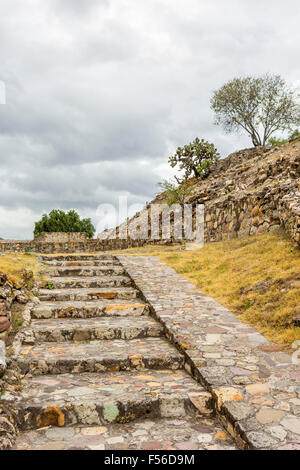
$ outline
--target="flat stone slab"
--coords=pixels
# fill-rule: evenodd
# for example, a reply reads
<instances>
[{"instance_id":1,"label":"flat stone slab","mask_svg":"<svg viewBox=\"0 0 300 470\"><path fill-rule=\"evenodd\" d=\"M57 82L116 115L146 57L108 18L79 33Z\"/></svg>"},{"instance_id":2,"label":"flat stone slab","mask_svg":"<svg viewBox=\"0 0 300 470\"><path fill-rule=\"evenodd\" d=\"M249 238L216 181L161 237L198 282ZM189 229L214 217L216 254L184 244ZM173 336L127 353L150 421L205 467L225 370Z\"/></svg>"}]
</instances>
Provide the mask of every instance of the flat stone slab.
<instances>
[{"instance_id":1,"label":"flat stone slab","mask_svg":"<svg viewBox=\"0 0 300 470\"><path fill-rule=\"evenodd\" d=\"M158 337L163 335L163 327L156 320L149 317L144 317L126 317L116 318L116 317L76 319L67 319L33 320L29 328L26 332L29 338L32 336L36 341L56 342L67 341L75 341L75 342L96 340L129 339L152 337Z\"/></svg>"},{"instance_id":2,"label":"flat stone slab","mask_svg":"<svg viewBox=\"0 0 300 470\"><path fill-rule=\"evenodd\" d=\"M202 293L197 288L155 257L151 256L118 256L121 262L148 302L152 305L155 315L165 327L168 337L185 353L187 370L213 394L216 408L223 423L243 448L270 449L300 449L300 372L299 365L293 364L290 356L273 348L267 340L253 328L237 319L230 311Z\"/></svg>"},{"instance_id":3,"label":"flat stone slab","mask_svg":"<svg viewBox=\"0 0 300 470\"><path fill-rule=\"evenodd\" d=\"M109 288L96 288L52 289L39 289L39 299L42 301L66 301L71 300L86 301L90 301L100 299L135 299L139 297L139 293L136 289L124 287L120 288L114 287Z\"/></svg>"},{"instance_id":4,"label":"flat stone slab","mask_svg":"<svg viewBox=\"0 0 300 470\"><path fill-rule=\"evenodd\" d=\"M104 266L100 265L98 266L86 266L72 267L74 266L68 267L47 267L46 273L47 271L48 276L53 277L66 277L70 276L73 277L80 276L89 277L94 276L121 275L125 274L125 270L122 266L118 265Z\"/></svg>"},{"instance_id":5,"label":"flat stone slab","mask_svg":"<svg viewBox=\"0 0 300 470\"><path fill-rule=\"evenodd\" d=\"M149 368L158 369L170 369L175 370L183 367L183 357L167 340L159 338L147 338L127 341L123 340L103 341L92 341L78 344L62 342L63 343L43 343L32 346L23 346L19 352L19 364L22 370L23 374L29 372L34 375L48 374L94 372L117 371L124 370Z\"/></svg>"},{"instance_id":6,"label":"flat stone slab","mask_svg":"<svg viewBox=\"0 0 300 470\"><path fill-rule=\"evenodd\" d=\"M32 318L85 318L105 316L116 316L120 317L127 316L132 316L149 315L149 305L139 299L130 301L121 299L115 300L99 300L95 301L85 302L78 301L54 302L52 303L42 302L32 310Z\"/></svg>"},{"instance_id":7,"label":"flat stone slab","mask_svg":"<svg viewBox=\"0 0 300 470\"><path fill-rule=\"evenodd\" d=\"M51 427L24 433L18 437L14 450L142 450L236 450L236 446L228 434L212 420L208 419L185 416L184 418L168 418L152 420L151 419L121 424L117 424L93 426Z\"/></svg>"},{"instance_id":8,"label":"flat stone slab","mask_svg":"<svg viewBox=\"0 0 300 470\"><path fill-rule=\"evenodd\" d=\"M119 263L118 259L116 256L109 254L68 254L64 255L63 254L59 255L50 256L44 255L39 256L39 261L44 262L70 262L68 261L75 262L87 261L96 262L101 262L103 265L106 261L110 261L114 262Z\"/></svg>"},{"instance_id":9,"label":"flat stone slab","mask_svg":"<svg viewBox=\"0 0 300 470\"><path fill-rule=\"evenodd\" d=\"M119 276L110 276L78 277L51 277L46 279L48 280L39 281L39 287L42 288L46 286L50 282L52 287L55 289L84 288L90 288L115 287L130 286L132 282L129 277L123 276Z\"/></svg>"}]
</instances>

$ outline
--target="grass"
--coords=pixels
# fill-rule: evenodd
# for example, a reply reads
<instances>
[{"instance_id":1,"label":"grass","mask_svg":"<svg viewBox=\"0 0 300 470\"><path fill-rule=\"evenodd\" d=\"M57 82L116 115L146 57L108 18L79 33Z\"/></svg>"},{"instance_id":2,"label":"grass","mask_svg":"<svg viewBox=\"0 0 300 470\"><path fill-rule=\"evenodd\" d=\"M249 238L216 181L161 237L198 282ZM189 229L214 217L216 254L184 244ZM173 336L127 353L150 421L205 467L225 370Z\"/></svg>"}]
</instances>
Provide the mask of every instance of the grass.
<instances>
[{"instance_id":1,"label":"grass","mask_svg":"<svg viewBox=\"0 0 300 470\"><path fill-rule=\"evenodd\" d=\"M36 255L29 253L6 253L0 255L0 270L6 274L11 285L19 289L23 284L22 270L32 271L35 276L37 272ZM11 313L11 328L9 331L6 341L7 346L11 345L14 337L21 327L23 323L23 312L25 306L13 303ZM30 287L29 282L26 287Z\"/></svg>"},{"instance_id":2,"label":"grass","mask_svg":"<svg viewBox=\"0 0 300 470\"><path fill-rule=\"evenodd\" d=\"M0 271L4 272L8 276L8 280L14 285L18 285L22 280L22 275L21 271L25 269L29 271L33 271L34 276L37 272L36 255L31 253L23 253L25 254L17 253L6 253L0 256Z\"/></svg>"},{"instance_id":3,"label":"grass","mask_svg":"<svg viewBox=\"0 0 300 470\"><path fill-rule=\"evenodd\" d=\"M289 240L281 233L272 234L267 233L240 239L235 239L214 243L206 244L202 250L194 251L187 251L172 247L172 251L168 248L159 249L155 247L127 250L128 253L154 255L170 266L200 289L236 314L240 320L255 327L270 340L278 343L287 348L296 340L300 338L300 328L293 326L293 318L300 306L300 250L293 247Z\"/></svg>"}]
</instances>

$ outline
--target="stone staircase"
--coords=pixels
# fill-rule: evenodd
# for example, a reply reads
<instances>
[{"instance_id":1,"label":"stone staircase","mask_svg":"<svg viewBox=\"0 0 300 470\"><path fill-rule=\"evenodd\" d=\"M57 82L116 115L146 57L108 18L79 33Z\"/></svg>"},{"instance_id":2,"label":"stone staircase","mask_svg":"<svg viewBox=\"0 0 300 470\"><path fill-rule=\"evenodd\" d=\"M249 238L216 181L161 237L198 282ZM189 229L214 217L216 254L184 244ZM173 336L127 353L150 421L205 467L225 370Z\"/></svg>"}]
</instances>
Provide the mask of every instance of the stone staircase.
<instances>
[{"instance_id":1,"label":"stone staircase","mask_svg":"<svg viewBox=\"0 0 300 470\"><path fill-rule=\"evenodd\" d=\"M164 327L151 316L151 308L143 299L118 259L111 255L76 255L41 256L47 279L40 281L39 302L32 311L30 328L27 330L19 356L19 365L24 376L22 392L17 404L20 434L14 449L204 449L217 448L235 449L234 443L214 419L211 396L184 370L184 356L164 337Z\"/></svg>"}]
</instances>

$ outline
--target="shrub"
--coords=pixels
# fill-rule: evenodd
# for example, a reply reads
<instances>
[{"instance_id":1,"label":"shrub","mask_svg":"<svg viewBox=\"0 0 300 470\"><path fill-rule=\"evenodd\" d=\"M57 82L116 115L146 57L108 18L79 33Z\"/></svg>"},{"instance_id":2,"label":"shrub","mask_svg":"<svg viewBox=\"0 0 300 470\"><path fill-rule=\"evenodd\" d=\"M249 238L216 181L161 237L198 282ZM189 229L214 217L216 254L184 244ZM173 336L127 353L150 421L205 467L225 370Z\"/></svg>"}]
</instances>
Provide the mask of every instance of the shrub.
<instances>
[{"instance_id":1,"label":"shrub","mask_svg":"<svg viewBox=\"0 0 300 470\"><path fill-rule=\"evenodd\" d=\"M219 155L214 145L202 139L196 138L193 142L180 148L179 146L174 156L169 157L169 162L172 168L178 165L180 170L185 170L184 179L186 180L192 175L197 178L206 178L210 172L210 166L219 159ZM177 177L176 181L180 183Z\"/></svg>"},{"instance_id":2,"label":"shrub","mask_svg":"<svg viewBox=\"0 0 300 470\"><path fill-rule=\"evenodd\" d=\"M166 197L167 204L170 206L174 204L178 204L183 205L187 196L192 192L193 186L190 182L186 181L178 185L177 185L171 181L165 180L157 184L163 190Z\"/></svg>"}]
</instances>

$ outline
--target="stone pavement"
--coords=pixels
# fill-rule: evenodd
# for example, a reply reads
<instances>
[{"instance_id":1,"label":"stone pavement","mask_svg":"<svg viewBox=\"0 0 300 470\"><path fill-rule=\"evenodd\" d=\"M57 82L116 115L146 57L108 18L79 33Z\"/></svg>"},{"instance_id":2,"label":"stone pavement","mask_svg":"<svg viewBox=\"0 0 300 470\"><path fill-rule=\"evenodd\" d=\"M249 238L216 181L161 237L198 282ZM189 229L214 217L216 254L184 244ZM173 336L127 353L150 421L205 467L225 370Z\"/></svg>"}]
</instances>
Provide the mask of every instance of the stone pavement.
<instances>
[{"instance_id":1,"label":"stone pavement","mask_svg":"<svg viewBox=\"0 0 300 470\"><path fill-rule=\"evenodd\" d=\"M204 419L200 422L196 419L189 416L183 418L177 419L144 420L131 422L127 424L116 424L108 426L78 427L57 428L49 427L34 431L30 431L20 436L15 447L15 450L131 450L232 450L236 449L231 440L221 427L216 426L215 421L210 419Z\"/></svg>"},{"instance_id":2,"label":"stone pavement","mask_svg":"<svg viewBox=\"0 0 300 470\"><path fill-rule=\"evenodd\" d=\"M268 449L300 449L300 366L292 363L291 357L280 351L276 345L270 343L254 329L238 320L232 313L212 299L204 295L193 285L153 256L119 256L120 260L134 282L136 288L142 292L144 301L151 303L153 315L161 322L168 337L184 355L186 370L211 393L214 399L215 409L220 420L241 448Z\"/></svg>"},{"instance_id":3,"label":"stone pavement","mask_svg":"<svg viewBox=\"0 0 300 470\"><path fill-rule=\"evenodd\" d=\"M151 315L151 307L136 287L118 259L110 254L90 255L42 256L43 271L48 277L40 282L39 298L32 310L30 324L22 334L22 343L14 342L15 354L24 377L22 381L22 391L17 398L8 393L2 398L13 406L17 417L20 433L14 449L196 449L236 449L236 445L228 432L224 431L215 414L212 396L185 368L185 355L166 336L168 330ZM134 270L129 258L127 263L132 274ZM178 301L181 306L184 299L180 294ZM139 277L140 265L135 273Z\"/></svg>"}]
</instances>

